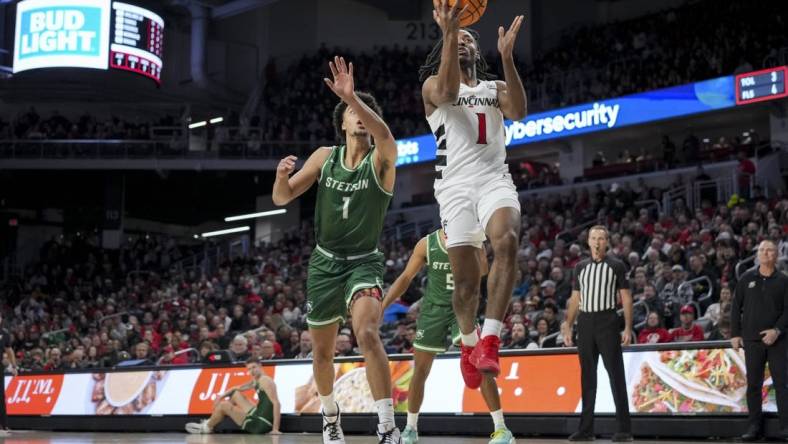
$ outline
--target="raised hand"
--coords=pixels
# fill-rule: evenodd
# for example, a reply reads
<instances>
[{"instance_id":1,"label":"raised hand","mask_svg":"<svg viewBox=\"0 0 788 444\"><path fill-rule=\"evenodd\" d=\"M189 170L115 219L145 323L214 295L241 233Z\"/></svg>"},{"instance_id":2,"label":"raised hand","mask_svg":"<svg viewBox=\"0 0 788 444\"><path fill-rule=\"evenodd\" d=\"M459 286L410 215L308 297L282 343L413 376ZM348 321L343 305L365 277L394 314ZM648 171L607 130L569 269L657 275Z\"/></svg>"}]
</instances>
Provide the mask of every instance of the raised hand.
<instances>
[{"instance_id":1,"label":"raised hand","mask_svg":"<svg viewBox=\"0 0 788 444\"><path fill-rule=\"evenodd\" d=\"M333 61L328 62L331 70L333 78L333 81L324 77L324 81L333 92L341 99L347 103L353 96L354 92L353 67L352 61L348 66L343 57L335 56Z\"/></svg>"},{"instance_id":2,"label":"raised hand","mask_svg":"<svg viewBox=\"0 0 788 444\"><path fill-rule=\"evenodd\" d=\"M462 8L459 7L460 1L456 0L453 6L450 7L447 0L440 0L440 4L433 11L433 17L434 19L441 29L444 35L448 33L459 31L459 19L469 6L467 5Z\"/></svg>"},{"instance_id":3,"label":"raised hand","mask_svg":"<svg viewBox=\"0 0 788 444\"><path fill-rule=\"evenodd\" d=\"M523 14L515 17L508 30L505 30L503 26L500 26L498 30L499 38L498 36L497 48L502 56L512 56L514 44L521 25L524 19Z\"/></svg>"}]
</instances>

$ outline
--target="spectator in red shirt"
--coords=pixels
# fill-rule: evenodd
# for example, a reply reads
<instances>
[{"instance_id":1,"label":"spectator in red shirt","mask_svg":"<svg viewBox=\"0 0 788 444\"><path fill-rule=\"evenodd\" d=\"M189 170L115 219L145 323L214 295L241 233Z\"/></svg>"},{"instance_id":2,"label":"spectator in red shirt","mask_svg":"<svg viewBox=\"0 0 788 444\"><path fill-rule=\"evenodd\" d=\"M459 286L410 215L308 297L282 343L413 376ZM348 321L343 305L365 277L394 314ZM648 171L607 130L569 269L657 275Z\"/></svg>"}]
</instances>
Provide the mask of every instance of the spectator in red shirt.
<instances>
[{"instance_id":1,"label":"spectator in red shirt","mask_svg":"<svg viewBox=\"0 0 788 444\"><path fill-rule=\"evenodd\" d=\"M671 335L662 325L661 316L656 312L650 312L647 317L646 325L640 332L638 336L638 343L664 343L671 342Z\"/></svg>"},{"instance_id":2,"label":"spectator in red shirt","mask_svg":"<svg viewBox=\"0 0 788 444\"><path fill-rule=\"evenodd\" d=\"M670 332L672 342L683 342L704 341L704 333L700 326L695 324L695 311L693 305L684 305L680 311L680 319L681 325Z\"/></svg>"},{"instance_id":3,"label":"spectator in red shirt","mask_svg":"<svg viewBox=\"0 0 788 444\"><path fill-rule=\"evenodd\" d=\"M257 294L251 291L247 294L246 300L247 304L256 304L264 301L263 300L258 294Z\"/></svg>"}]
</instances>

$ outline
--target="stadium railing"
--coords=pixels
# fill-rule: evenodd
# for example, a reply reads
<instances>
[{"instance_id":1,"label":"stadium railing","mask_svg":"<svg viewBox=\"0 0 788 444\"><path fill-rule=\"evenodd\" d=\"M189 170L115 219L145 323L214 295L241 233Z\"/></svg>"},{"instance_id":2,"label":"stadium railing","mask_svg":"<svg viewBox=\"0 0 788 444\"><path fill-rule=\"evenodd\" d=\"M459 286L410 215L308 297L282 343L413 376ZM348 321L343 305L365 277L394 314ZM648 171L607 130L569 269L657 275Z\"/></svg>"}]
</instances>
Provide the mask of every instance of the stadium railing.
<instances>
[{"instance_id":1,"label":"stadium railing","mask_svg":"<svg viewBox=\"0 0 788 444\"><path fill-rule=\"evenodd\" d=\"M179 139L175 140L87 139L49 139L47 140L0 140L0 158L13 159L144 159L149 158L172 159L268 159L281 157L292 154L300 157L310 154L317 146L334 145L329 141L273 141L247 140L229 141L199 145L201 149L191 149L187 140Z\"/></svg>"}]
</instances>

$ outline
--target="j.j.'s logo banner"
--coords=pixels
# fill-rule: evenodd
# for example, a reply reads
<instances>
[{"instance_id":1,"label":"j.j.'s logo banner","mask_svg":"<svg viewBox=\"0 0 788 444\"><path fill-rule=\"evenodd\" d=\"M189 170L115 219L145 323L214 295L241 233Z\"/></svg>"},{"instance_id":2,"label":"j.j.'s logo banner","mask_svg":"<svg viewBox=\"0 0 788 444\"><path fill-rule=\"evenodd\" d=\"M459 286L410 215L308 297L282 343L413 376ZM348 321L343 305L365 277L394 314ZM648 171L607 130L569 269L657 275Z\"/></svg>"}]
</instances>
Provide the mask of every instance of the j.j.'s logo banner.
<instances>
[{"instance_id":1,"label":"j.j.'s logo banner","mask_svg":"<svg viewBox=\"0 0 788 444\"><path fill-rule=\"evenodd\" d=\"M14 58L14 72L47 67L71 67L107 69L108 65L110 10L110 0L27 0L18 4Z\"/></svg>"}]
</instances>

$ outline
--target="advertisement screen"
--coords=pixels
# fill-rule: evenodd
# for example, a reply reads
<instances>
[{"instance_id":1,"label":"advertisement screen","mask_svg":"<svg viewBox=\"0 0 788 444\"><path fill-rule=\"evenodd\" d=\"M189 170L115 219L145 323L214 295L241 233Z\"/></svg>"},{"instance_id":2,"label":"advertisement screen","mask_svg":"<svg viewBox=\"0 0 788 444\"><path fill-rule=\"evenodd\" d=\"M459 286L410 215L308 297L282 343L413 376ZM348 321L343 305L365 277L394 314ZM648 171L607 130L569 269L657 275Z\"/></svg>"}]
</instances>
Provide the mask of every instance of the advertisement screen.
<instances>
[{"instance_id":1,"label":"advertisement screen","mask_svg":"<svg viewBox=\"0 0 788 444\"><path fill-rule=\"evenodd\" d=\"M32 69L56 67L70 67L104 69L108 68L109 50L110 0L26 0L17 4L13 73Z\"/></svg>"},{"instance_id":2,"label":"advertisement screen","mask_svg":"<svg viewBox=\"0 0 788 444\"><path fill-rule=\"evenodd\" d=\"M735 107L737 102L734 76L726 76L708 80L569 107L529 115L521 121L504 121L506 146L510 148L524 144L557 139L662 120ZM398 153L397 166L432 161L436 159L436 143L432 133L398 140ZM781 74L785 71L777 67L762 78L762 91L741 93L759 95L760 100L769 100L786 96ZM747 73L738 77L748 79ZM776 94L767 95L772 89ZM775 82L767 83L774 77Z\"/></svg>"},{"instance_id":3,"label":"advertisement screen","mask_svg":"<svg viewBox=\"0 0 788 444\"><path fill-rule=\"evenodd\" d=\"M164 21L160 16L144 8L121 2L115 2L111 5L113 10L110 65L114 68L134 72L150 78L159 83L162 69L163 37Z\"/></svg>"},{"instance_id":4,"label":"advertisement screen","mask_svg":"<svg viewBox=\"0 0 788 444\"><path fill-rule=\"evenodd\" d=\"M6 376L6 402L9 415L209 415L217 395L231 387L250 381L244 366L220 368L215 367L180 369L176 366L164 369L105 372ZM746 374L743 352L725 348L702 348L685 350L627 351L624 356L629 405L633 413L688 415L703 413L725 414L746 412ZM501 373L497 379L504 412L514 414L579 414L582 405L579 362L576 354L527 354L501 357ZM426 384L424 401L420 412L447 414L480 413L488 411L480 392L465 387L459 369L458 356L435 360ZM283 414L319 414L320 403L310 361L263 366L265 373L275 380ZM344 413L376 413L363 362L335 363L335 396ZM413 375L413 361L406 360L390 362L390 374L395 411L405 413L408 408L409 385ZM596 413L614 413L613 396L603 364L599 361ZM767 369L762 394L763 411L776 412L775 394L772 380ZM244 394L255 402L253 390Z\"/></svg>"}]
</instances>

